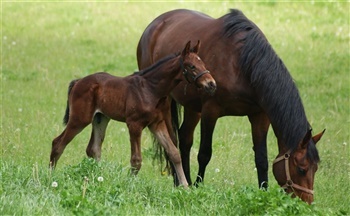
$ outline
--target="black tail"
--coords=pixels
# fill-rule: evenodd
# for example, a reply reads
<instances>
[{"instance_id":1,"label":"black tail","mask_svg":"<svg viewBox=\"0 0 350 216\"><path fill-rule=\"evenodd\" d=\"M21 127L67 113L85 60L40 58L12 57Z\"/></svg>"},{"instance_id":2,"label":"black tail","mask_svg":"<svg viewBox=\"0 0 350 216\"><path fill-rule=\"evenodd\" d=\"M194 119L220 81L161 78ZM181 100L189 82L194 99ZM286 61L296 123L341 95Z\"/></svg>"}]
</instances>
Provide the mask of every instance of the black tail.
<instances>
[{"instance_id":1,"label":"black tail","mask_svg":"<svg viewBox=\"0 0 350 216\"><path fill-rule=\"evenodd\" d=\"M171 99L171 113L172 127L174 134L171 134L174 136L174 140L173 141L176 145L178 148L178 132L180 127L181 115L181 106L173 99Z\"/></svg>"},{"instance_id":2,"label":"black tail","mask_svg":"<svg viewBox=\"0 0 350 216\"><path fill-rule=\"evenodd\" d=\"M63 120L64 125L66 125L68 123L69 117L69 111L70 113L69 106L69 98L71 91L73 87L79 79L78 79L71 81L68 88L68 92L67 103L65 114Z\"/></svg>"}]
</instances>

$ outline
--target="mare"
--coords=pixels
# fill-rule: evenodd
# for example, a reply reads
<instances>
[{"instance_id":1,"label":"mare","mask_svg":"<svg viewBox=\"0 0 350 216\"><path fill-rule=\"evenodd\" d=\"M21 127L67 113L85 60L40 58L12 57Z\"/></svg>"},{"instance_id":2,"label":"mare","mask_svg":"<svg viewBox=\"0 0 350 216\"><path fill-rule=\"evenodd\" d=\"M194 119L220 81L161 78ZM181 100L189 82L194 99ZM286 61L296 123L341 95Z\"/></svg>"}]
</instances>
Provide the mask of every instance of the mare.
<instances>
[{"instance_id":1,"label":"mare","mask_svg":"<svg viewBox=\"0 0 350 216\"><path fill-rule=\"evenodd\" d=\"M176 172L180 184L186 187L188 186L182 167L180 154L174 142L174 136L171 120L170 108L168 96L172 89L181 81L184 75L188 80L194 82L197 87L205 90L211 94L215 91L216 85L214 80L197 54L200 44L199 42L191 51L189 41L181 54L170 55L162 59L153 65L135 74L124 77L116 77L104 72L93 74L77 80L72 81L69 85L67 107L64 119L66 127L62 133L53 140L50 161L50 166L54 168L68 143L80 132L88 125L92 123L92 131L90 140L86 150L88 156L99 160L101 156L101 146L105 136L106 127L111 119L126 123L129 131L131 147L131 165L134 175L140 170L142 161L140 144L142 131L147 126L154 136L164 149L168 156Z\"/></svg>"},{"instance_id":2,"label":"mare","mask_svg":"<svg viewBox=\"0 0 350 216\"><path fill-rule=\"evenodd\" d=\"M251 126L251 131L259 186L267 189L268 175L268 163L266 139L270 123L278 142L278 154L277 159L273 164L273 173L277 181L287 192L299 197L310 204L313 200L313 191L314 177L320 158L315 145L323 135L323 131L312 138L311 127L306 117L303 105L297 88L287 68L275 52L260 29L239 10L233 9L227 14L216 19L200 12L182 9L178 9L164 13L156 18L147 26L140 39L137 49L137 56L139 69L145 68L164 56L179 49L184 40L201 40L203 44L199 55L203 60L215 79L218 87L213 96L197 95L194 86L185 87L185 82L180 83L171 93L172 98L184 107L183 122L178 132L180 149L184 171L189 184L193 184L190 177L190 151L193 144L193 134L196 126L201 118L200 129L201 133L198 157L199 169L195 185L203 181L206 167L212 157L212 136L217 119L223 116L248 116Z\"/></svg>"}]
</instances>

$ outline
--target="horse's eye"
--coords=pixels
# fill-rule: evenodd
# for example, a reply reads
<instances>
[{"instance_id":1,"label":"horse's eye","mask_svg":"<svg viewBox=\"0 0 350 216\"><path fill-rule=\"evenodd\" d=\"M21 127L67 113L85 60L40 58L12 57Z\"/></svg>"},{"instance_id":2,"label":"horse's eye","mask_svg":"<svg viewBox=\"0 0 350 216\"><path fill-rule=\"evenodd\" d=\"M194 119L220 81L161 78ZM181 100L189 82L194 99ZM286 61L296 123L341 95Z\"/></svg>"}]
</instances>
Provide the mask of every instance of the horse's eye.
<instances>
[{"instance_id":1,"label":"horse's eye","mask_svg":"<svg viewBox=\"0 0 350 216\"><path fill-rule=\"evenodd\" d=\"M195 70L196 67L194 65L190 65L190 69L193 70Z\"/></svg>"},{"instance_id":2,"label":"horse's eye","mask_svg":"<svg viewBox=\"0 0 350 216\"><path fill-rule=\"evenodd\" d=\"M306 171L307 172L305 169L298 167L297 170L300 175L306 175Z\"/></svg>"}]
</instances>

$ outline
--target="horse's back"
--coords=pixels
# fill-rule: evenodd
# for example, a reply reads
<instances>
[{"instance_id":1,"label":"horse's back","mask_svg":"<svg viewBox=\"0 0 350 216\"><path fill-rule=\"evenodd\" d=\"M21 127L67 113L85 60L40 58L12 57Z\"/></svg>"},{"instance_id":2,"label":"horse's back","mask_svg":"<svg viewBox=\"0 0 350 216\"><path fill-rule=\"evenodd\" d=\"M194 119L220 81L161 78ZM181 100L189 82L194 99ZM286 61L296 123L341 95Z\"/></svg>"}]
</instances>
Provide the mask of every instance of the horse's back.
<instances>
[{"instance_id":1,"label":"horse's back","mask_svg":"<svg viewBox=\"0 0 350 216\"><path fill-rule=\"evenodd\" d=\"M180 52L182 47L190 40L196 42L199 38L195 35L199 35L203 36L200 29L204 26L207 26L215 20L209 16L200 12L183 9L172 10L159 16L148 25L140 39L137 50L138 63L139 69L142 69L149 66L161 58L172 53ZM195 19L195 23L191 22ZM198 34L195 32L199 30Z\"/></svg>"}]
</instances>

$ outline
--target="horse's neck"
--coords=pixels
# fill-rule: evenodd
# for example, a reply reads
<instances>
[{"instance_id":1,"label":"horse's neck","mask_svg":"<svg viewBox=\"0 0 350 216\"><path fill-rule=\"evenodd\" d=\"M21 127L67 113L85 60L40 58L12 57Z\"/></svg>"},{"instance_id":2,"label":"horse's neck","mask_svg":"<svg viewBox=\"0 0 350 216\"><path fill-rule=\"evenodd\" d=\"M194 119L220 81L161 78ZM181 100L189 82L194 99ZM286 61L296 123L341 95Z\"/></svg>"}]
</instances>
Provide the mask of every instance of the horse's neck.
<instances>
[{"instance_id":1,"label":"horse's neck","mask_svg":"<svg viewBox=\"0 0 350 216\"><path fill-rule=\"evenodd\" d=\"M158 96L161 97L169 95L171 91L175 88L177 84L181 81L180 66L178 59L179 58L175 58L177 59L171 60L172 62L167 63L162 67L155 69L155 71L152 71L144 75L143 76L143 77L147 82L149 89L153 94Z\"/></svg>"}]
</instances>

